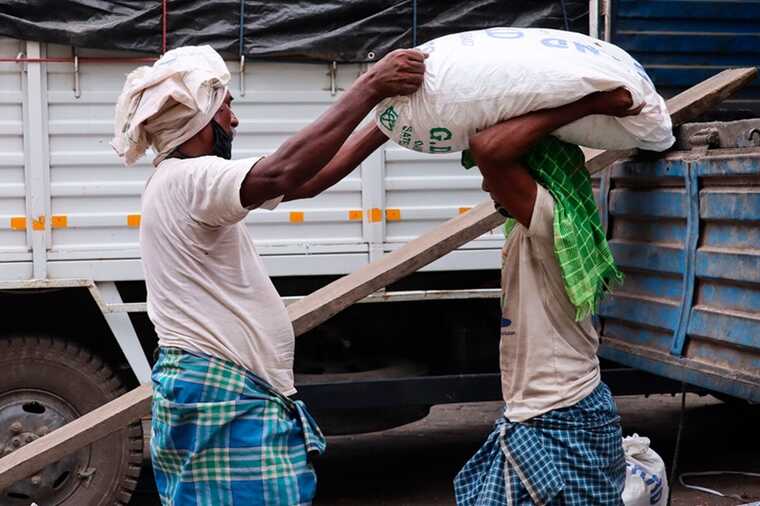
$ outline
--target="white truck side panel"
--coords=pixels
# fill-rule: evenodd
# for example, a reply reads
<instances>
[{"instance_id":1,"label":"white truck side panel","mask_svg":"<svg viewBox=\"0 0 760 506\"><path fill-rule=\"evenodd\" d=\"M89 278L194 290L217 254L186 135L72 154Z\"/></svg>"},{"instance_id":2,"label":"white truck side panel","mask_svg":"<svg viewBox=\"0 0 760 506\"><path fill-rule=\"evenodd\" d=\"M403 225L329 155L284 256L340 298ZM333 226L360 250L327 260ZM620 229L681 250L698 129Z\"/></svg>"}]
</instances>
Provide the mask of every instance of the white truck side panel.
<instances>
[{"instance_id":1,"label":"white truck side panel","mask_svg":"<svg viewBox=\"0 0 760 506\"><path fill-rule=\"evenodd\" d=\"M27 230L27 212L24 140L24 97L23 66L15 63L0 63L0 262L8 262L31 261L31 247ZM0 57L15 57L24 50L25 43L11 39L0 38ZM7 274L0 272L0 276L6 279Z\"/></svg>"},{"instance_id":2,"label":"white truck side panel","mask_svg":"<svg viewBox=\"0 0 760 506\"><path fill-rule=\"evenodd\" d=\"M0 184L0 280L24 279L34 274L19 264L12 268L6 262L31 259L33 247L28 237L44 237L47 248L42 253L48 278L80 278L104 281L142 279L138 245L140 194L152 170L150 153L134 167L123 167L110 146L114 105L126 76L137 64L80 62L77 94L73 63L0 64ZM283 204L274 211L254 211L245 221L273 276L348 273L483 200L478 171L465 171L459 164L459 155L424 156L389 143L365 161L354 173L317 198ZM232 157L236 158L262 156L272 152L287 138L317 118L363 71L360 65L340 65L332 77L326 64L252 62L246 63L245 94L241 95L238 63L228 62L233 78L230 86L234 99L234 110L240 120ZM40 164L50 179L44 197L49 198L46 230L13 231L11 216L31 218L24 197L30 191L25 179L23 140L23 67L34 67L44 76L39 106L47 117L47 136ZM431 269L497 268L501 234L498 229L434 264ZM25 43L4 39L0 44L2 56L14 56L25 49ZM72 57L72 48L41 44L41 51L52 57ZM79 56L135 56L90 50L79 50ZM333 76L337 94L331 94Z\"/></svg>"}]
</instances>

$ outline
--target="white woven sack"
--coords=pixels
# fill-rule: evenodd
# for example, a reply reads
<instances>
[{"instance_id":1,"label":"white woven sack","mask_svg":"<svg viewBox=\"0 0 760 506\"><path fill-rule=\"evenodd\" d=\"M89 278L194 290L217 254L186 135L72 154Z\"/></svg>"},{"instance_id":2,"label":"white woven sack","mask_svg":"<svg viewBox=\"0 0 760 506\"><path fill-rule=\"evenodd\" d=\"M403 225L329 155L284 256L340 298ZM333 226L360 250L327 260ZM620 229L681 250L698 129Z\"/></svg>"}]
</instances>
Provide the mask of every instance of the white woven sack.
<instances>
[{"instance_id":1,"label":"white woven sack","mask_svg":"<svg viewBox=\"0 0 760 506\"><path fill-rule=\"evenodd\" d=\"M498 122L536 110L564 105L596 91L604 91L624 86L631 92L635 108L643 101L647 104L639 115L622 118L596 115L586 117L557 130L554 134L565 141L589 147L605 149L628 149L636 147L656 151L665 150L673 144L672 127L667 107L641 65L619 47L577 33L544 29L493 28L444 36L427 43L420 48L428 54L424 83L417 92L409 96L388 98L380 103L374 113L379 128L399 145L425 153L447 153L467 149L471 135Z\"/></svg>"},{"instance_id":2,"label":"white woven sack","mask_svg":"<svg viewBox=\"0 0 760 506\"><path fill-rule=\"evenodd\" d=\"M664 462L660 456L650 448L650 439L635 435L623 438L623 445L626 461L626 480L622 498L625 506L666 506L668 502L669 489Z\"/></svg>"}]
</instances>

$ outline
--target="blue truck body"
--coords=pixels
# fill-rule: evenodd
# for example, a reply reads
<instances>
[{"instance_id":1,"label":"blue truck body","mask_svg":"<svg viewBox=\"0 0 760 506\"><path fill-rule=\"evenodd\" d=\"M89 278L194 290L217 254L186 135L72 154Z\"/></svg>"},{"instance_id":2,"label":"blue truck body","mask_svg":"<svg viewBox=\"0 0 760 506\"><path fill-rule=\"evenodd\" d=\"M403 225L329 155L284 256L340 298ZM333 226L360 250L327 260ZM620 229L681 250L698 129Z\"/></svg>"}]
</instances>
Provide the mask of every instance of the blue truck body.
<instances>
[{"instance_id":1,"label":"blue truck body","mask_svg":"<svg viewBox=\"0 0 760 506\"><path fill-rule=\"evenodd\" d=\"M610 38L612 42L625 49L643 65L661 93L669 97L727 68L754 66L760 65L760 3L756 0L723 0L719 1L687 0L610 0L612 13ZM760 117L760 78L730 99L721 108L746 111Z\"/></svg>"},{"instance_id":2,"label":"blue truck body","mask_svg":"<svg viewBox=\"0 0 760 506\"><path fill-rule=\"evenodd\" d=\"M597 322L604 340L599 355L622 364L718 392L756 402L760 400L760 147L760 133L750 120L741 124L694 125L680 134L681 150L657 160L638 160L616 163L598 179L597 199L615 258L626 274L625 284L602 304ZM627 50L643 65L661 93L667 98L727 68L760 64L760 1L612 0L611 41ZM721 105L722 118L760 116L760 78ZM704 142L712 130L714 143L730 149L708 149ZM688 136L701 132L703 141L690 150Z\"/></svg>"},{"instance_id":3,"label":"blue truck body","mask_svg":"<svg viewBox=\"0 0 760 506\"><path fill-rule=\"evenodd\" d=\"M615 164L600 177L596 195L613 253L626 278L625 283L601 304L598 321L603 341L600 356L625 365L715 391L756 402L760 401L760 147L709 149L703 144L690 150L678 151L655 161L632 160ZM755 133L757 122L744 121L730 134L751 140L760 138L760 133ZM706 128L716 132L729 126L714 125Z\"/></svg>"}]
</instances>

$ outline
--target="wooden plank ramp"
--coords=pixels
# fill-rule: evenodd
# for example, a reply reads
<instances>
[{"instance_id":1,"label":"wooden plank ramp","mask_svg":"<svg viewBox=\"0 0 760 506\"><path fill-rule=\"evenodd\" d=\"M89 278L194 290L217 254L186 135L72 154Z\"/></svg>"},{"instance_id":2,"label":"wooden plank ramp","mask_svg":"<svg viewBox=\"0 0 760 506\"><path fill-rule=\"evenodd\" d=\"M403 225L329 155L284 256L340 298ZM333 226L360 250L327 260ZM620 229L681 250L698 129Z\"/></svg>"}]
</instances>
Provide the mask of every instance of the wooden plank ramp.
<instances>
[{"instance_id":1,"label":"wooden plank ramp","mask_svg":"<svg viewBox=\"0 0 760 506\"><path fill-rule=\"evenodd\" d=\"M504 219L495 211L491 201L487 200L465 213L433 229L396 250L344 277L338 279L288 307L288 312L297 336L303 334L359 300L415 271L498 226ZM124 427L133 421L150 414L152 390L150 384L145 384L0 459L0 490L35 473L45 466ZM754 79L758 73L755 68L726 70L670 99L668 105L674 126L691 120L717 105ZM632 156L636 151L605 151L585 149L588 170L593 173L602 170L614 162Z\"/></svg>"}]
</instances>

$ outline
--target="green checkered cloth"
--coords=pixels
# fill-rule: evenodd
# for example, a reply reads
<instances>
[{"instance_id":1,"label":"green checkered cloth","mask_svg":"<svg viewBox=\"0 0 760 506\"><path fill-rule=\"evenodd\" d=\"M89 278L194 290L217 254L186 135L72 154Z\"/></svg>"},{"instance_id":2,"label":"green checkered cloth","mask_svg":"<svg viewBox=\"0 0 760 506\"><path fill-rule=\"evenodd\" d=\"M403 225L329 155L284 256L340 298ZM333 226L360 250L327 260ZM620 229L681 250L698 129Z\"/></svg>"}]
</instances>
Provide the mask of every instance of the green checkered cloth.
<instances>
[{"instance_id":1,"label":"green checkered cloth","mask_svg":"<svg viewBox=\"0 0 760 506\"><path fill-rule=\"evenodd\" d=\"M602 227L592 190L590 176L585 167L585 158L579 147L549 136L540 141L523 159L536 181L551 194L555 202L554 217L554 248L561 270L568 298L576 308L576 320L580 320L594 313L600 301L609 290L622 282L623 276L616 266ZM462 154L462 163L467 169L476 164L468 151ZM509 234L516 221L510 217L505 224L505 236Z\"/></svg>"}]
</instances>

